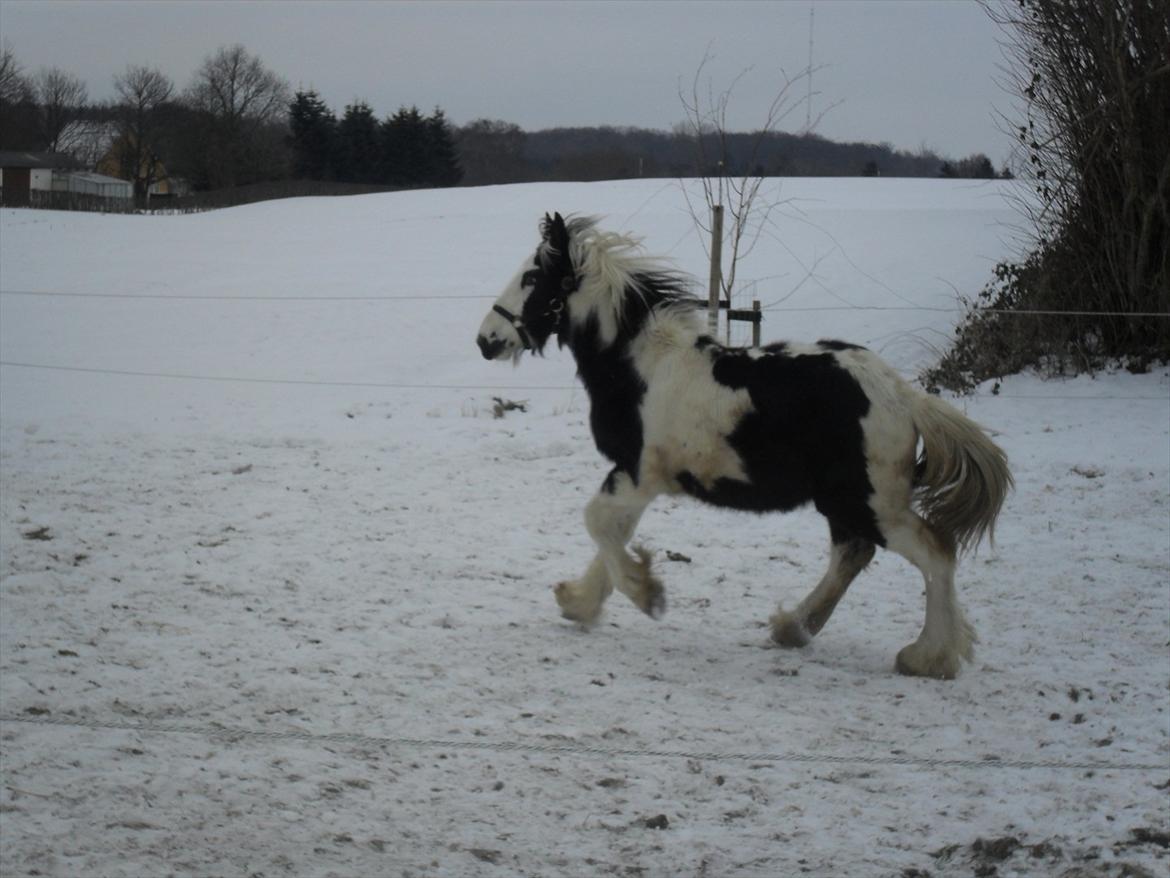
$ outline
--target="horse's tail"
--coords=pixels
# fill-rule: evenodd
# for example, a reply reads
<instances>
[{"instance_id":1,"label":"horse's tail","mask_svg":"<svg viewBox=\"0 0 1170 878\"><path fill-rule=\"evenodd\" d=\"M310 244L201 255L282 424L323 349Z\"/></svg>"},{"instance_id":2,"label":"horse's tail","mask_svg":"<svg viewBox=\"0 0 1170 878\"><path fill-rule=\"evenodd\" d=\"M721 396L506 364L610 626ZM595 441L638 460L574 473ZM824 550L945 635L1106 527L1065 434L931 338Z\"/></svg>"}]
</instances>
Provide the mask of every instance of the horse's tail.
<instances>
[{"instance_id":1,"label":"horse's tail","mask_svg":"<svg viewBox=\"0 0 1170 878\"><path fill-rule=\"evenodd\" d=\"M918 394L914 404L913 421L922 438L923 447L915 472L915 501L926 520L944 535L949 536L960 552L975 548L986 533L991 543L994 533L994 526L1007 493L1014 485L1004 451L991 440L980 426L943 400L934 395Z\"/></svg>"}]
</instances>

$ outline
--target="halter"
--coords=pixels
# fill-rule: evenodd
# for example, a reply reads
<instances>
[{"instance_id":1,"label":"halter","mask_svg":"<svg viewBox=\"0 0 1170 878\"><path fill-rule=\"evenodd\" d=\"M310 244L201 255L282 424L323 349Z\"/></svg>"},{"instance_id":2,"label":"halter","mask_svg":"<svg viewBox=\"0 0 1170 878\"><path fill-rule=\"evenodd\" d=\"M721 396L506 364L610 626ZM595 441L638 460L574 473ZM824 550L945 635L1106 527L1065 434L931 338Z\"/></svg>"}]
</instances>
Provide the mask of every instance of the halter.
<instances>
[{"instance_id":1,"label":"halter","mask_svg":"<svg viewBox=\"0 0 1170 878\"><path fill-rule=\"evenodd\" d=\"M553 318L553 325L550 334L558 332L563 318L568 295L578 288L578 281L575 276L571 275L562 279L560 295L553 297L548 308L542 316ZM516 332L525 350L534 351L535 347L521 317L512 313L499 304L494 304L492 310L506 319Z\"/></svg>"}]
</instances>

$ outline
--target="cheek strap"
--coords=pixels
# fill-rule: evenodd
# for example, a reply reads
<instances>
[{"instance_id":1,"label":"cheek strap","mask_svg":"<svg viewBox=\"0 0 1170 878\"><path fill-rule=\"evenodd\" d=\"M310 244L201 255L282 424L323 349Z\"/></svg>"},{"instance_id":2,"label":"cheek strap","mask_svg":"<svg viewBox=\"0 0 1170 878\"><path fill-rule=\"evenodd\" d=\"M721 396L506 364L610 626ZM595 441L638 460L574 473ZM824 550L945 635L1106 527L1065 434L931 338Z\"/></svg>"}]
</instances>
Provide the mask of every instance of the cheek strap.
<instances>
[{"instance_id":1,"label":"cheek strap","mask_svg":"<svg viewBox=\"0 0 1170 878\"><path fill-rule=\"evenodd\" d=\"M559 331L563 319L567 296L576 290L579 285L577 277L571 274L563 278L561 284L562 295L555 297L545 314L553 318L553 332ZM499 304L494 304L492 310L507 320L517 333L525 350L534 351L535 348L520 316L514 314Z\"/></svg>"},{"instance_id":2,"label":"cheek strap","mask_svg":"<svg viewBox=\"0 0 1170 878\"><path fill-rule=\"evenodd\" d=\"M505 318L517 333L525 350L530 351L534 349L528 334L520 317L513 314L498 303L493 306L493 311Z\"/></svg>"}]
</instances>

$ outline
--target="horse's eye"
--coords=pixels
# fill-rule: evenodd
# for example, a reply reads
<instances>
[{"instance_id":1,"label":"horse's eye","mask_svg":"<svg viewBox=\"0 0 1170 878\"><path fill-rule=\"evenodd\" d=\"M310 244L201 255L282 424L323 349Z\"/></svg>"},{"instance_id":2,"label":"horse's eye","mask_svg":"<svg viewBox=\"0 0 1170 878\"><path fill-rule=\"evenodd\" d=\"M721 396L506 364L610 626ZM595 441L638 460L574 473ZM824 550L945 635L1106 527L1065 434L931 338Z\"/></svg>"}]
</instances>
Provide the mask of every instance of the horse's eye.
<instances>
[{"instance_id":1,"label":"horse's eye","mask_svg":"<svg viewBox=\"0 0 1170 878\"><path fill-rule=\"evenodd\" d=\"M529 270L522 275L521 282L521 288L535 285L540 272L536 270Z\"/></svg>"}]
</instances>

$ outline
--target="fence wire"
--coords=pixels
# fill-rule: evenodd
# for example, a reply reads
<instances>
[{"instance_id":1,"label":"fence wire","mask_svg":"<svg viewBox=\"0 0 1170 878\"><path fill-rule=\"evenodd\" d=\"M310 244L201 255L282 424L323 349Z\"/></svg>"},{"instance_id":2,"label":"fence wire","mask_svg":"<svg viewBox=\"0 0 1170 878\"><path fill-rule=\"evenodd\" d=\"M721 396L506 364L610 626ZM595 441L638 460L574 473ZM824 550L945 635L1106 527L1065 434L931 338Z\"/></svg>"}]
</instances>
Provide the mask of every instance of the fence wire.
<instances>
[{"instance_id":1,"label":"fence wire","mask_svg":"<svg viewBox=\"0 0 1170 878\"><path fill-rule=\"evenodd\" d=\"M253 302L273 301L286 302L343 302L366 301L376 302L411 301L462 301L473 300L490 301L497 297L489 294L426 295L422 294L382 295L354 295L320 296L199 294L133 293L73 292L13 290L0 290L0 295L37 298L49 298L180 301Z\"/></svg>"},{"instance_id":2,"label":"fence wire","mask_svg":"<svg viewBox=\"0 0 1170 878\"><path fill-rule=\"evenodd\" d=\"M368 382L202 375L84 367L10 361L0 361L0 367L113 376L228 383L405 390L436 390L490 392L566 392L583 389L576 385L507 385L495 384L471 385L427 383ZM1092 400L1099 401L1155 401L1170 402L1170 396L1100 394L1094 395L1016 394L997 392L965 394L962 398L1068 401Z\"/></svg>"},{"instance_id":3,"label":"fence wire","mask_svg":"<svg viewBox=\"0 0 1170 878\"><path fill-rule=\"evenodd\" d=\"M230 383L331 387L420 390L491 391L495 392L514 391L571 391L580 389L574 385L502 385L498 384L464 385L432 383L365 382L225 376L218 376L80 367L7 361L0 361L0 367L5 367L115 376Z\"/></svg>"},{"instance_id":4,"label":"fence wire","mask_svg":"<svg viewBox=\"0 0 1170 878\"><path fill-rule=\"evenodd\" d=\"M1109 771L1169 771L1168 763L1110 763L1099 761L1034 760L1006 758L957 759L913 756L908 754L873 755L855 754L845 755L799 752L763 752L753 753L593 746L570 741L558 743L539 743L523 741L459 740L367 735L358 733L317 733L295 730L281 731L259 730L219 725L209 726L149 722L135 723L122 720L80 719L35 715L0 714L0 723L51 726L144 733L187 735L224 740L286 741L371 747L508 752L617 758L689 760L712 762L744 762L754 764L816 764L892 766L931 769L972 769L1057 770L1086 772Z\"/></svg>"},{"instance_id":5,"label":"fence wire","mask_svg":"<svg viewBox=\"0 0 1170 878\"><path fill-rule=\"evenodd\" d=\"M231 383L401 390L435 390L481 392L563 392L578 390L574 385L492 385L392 382L339 381L189 374L8 361L1 361L0 366L39 370L143 378ZM490 300L493 296L482 294L431 295L293 296L205 295L153 293L72 292L37 290L0 290L0 296L43 298L170 301L261 302L266 301L319 303L340 302L451 301ZM1170 318L1170 313L1149 312L1060 311L949 307L909 304L897 306L828 305L824 306L788 307L767 306L761 310L770 313L844 312L897 312L916 311L942 313L994 313L1023 316L1086 316L1152 318ZM966 394L968 398L987 398L1053 400L1069 401L1088 400L1163 401L1170 397L1139 395L1016 394L994 392Z\"/></svg>"},{"instance_id":6,"label":"fence wire","mask_svg":"<svg viewBox=\"0 0 1170 878\"><path fill-rule=\"evenodd\" d=\"M421 294L388 295L354 295L324 296L244 295L77 292L17 290L0 290L0 295L10 296L56 298L197 301L293 301L316 302L387 301L444 301L493 300L495 296L488 294L425 295ZM1060 316L1170 319L1170 312L1137 312L990 308L992 307L932 306L913 304L887 306L883 305L781 306L775 303L763 306L761 310L768 313L861 312L920 312L975 314L988 313L1023 316Z\"/></svg>"}]
</instances>

